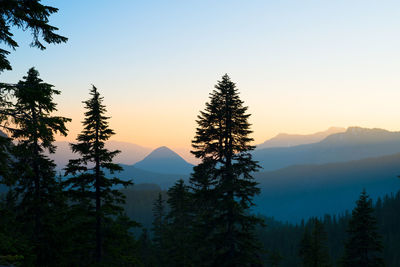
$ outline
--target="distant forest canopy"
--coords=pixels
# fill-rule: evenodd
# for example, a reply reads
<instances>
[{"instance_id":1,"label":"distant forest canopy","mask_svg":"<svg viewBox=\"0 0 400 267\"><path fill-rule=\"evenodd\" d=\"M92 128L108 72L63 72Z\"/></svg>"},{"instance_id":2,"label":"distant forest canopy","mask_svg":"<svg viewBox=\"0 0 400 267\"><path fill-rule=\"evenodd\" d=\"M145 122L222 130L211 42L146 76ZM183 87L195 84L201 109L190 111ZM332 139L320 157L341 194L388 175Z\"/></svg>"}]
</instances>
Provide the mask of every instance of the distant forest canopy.
<instances>
[{"instance_id":1,"label":"distant forest canopy","mask_svg":"<svg viewBox=\"0 0 400 267\"><path fill-rule=\"evenodd\" d=\"M385 197L374 204L366 191L351 193L358 199L352 212L340 216L328 215L323 218L313 218L299 224L283 223L255 214L256 200L262 189L272 178L267 174L265 181L257 181L256 174L262 167L254 156L268 156L268 149L254 151L249 109L240 98L239 89L227 74L223 75L211 92L204 108L197 116L195 134L192 140L192 153L200 162L195 166L184 164L183 170L189 173L185 181L178 175L166 191L153 184L132 186L136 176L119 177L124 167L114 162L120 151L106 145L115 133L109 125L109 116L100 90L92 85L85 101L81 131L70 147L73 156L68 161L62 173L57 172L56 165L49 155L56 153L55 134L67 135L69 118L57 114L57 104L53 99L62 93L52 85L42 80L37 69L31 67L25 76L14 84L0 83L0 128L5 134L0 134L0 183L2 187L0 198L0 265L9 266L245 266L396 266L400 264L398 252L400 234L398 230L400 194ZM57 12L56 8L42 5L40 0L0 0L0 40L14 50L18 45L10 31L12 27L32 31L32 46L45 50L43 43L55 44L66 42L67 38L55 33L58 29L48 23L50 15ZM0 71L11 70L11 65L7 58L9 51L0 49ZM145 175L150 175L148 161L144 160L137 164L145 170ZM337 153L347 159L353 159L348 150L343 148ZM170 155L182 164L180 157L161 147L162 152ZM325 151L326 147L312 146L311 151ZM309 189L305 180L297 180L305 190ZM176 176L170 169L165 179ZM380 154L380 149L368 152ZM322 171L319 178L327 177ZM327 144L325 139L318 144Z\"/></svg>"}]
</instances>

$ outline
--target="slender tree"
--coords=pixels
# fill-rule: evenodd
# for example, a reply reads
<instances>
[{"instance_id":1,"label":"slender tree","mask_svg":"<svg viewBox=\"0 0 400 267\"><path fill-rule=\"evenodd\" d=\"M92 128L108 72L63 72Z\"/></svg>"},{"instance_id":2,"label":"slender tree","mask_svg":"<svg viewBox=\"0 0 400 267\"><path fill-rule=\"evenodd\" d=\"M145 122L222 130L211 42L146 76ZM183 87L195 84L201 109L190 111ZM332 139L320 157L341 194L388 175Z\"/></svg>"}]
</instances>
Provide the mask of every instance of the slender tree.
<instances>
[{"instance_id":1,"label":"slender tree","mask_svg":"<svg viewBox=\"0 0 400 267\"><path fill-rule=\"evenodd\" d=\"M2 109L3 119L3 126L17 143L12 148L13 161L12 166L14 181L13 187L16 193L19 219L24 222L24 228L28 235L33 237L34 249L37 265L42 266L50 263L57 253L48 254L50 249L54 248L57 228L53 215L59 204L60 185L55 178L55 164L46 156L44 152L54 153L56 148L53 144L55 134L67 135L67 130L64 124L71 119L50 115L56 111L56 104L53 100L53 95L59 95L59 91L54 89L52 85L43 82L40 78L37 70L31 68L26 76L11 89L9 103Z\"/></svg>"},{"instance_id":2,"label":"slender tree","mask_svg":"<svg viewBox=\"0 0 400 267\"><path fill-rule=\"evenodd\" d=\"M216 246L214 259L212 264L219 266L248 266L260 263L259 253L260 245L254 235L254 229L257 224L262 224L262 220L248 213L253 203L253 197L260 192L252 175L259 167L250 154L254 147L250 143L254 140L249 136L252 132L248 121L250 114L246 113L248 109L240 98L238 90L228 75L224 75L210 95L210 101L206 104L206 108L198 115L196 134L192 143L193 149L192 153L198 158L202 160L203 167L197 169L190 182L200 189L205 186L209 186L212 191L212 198L214 205L213 223L214 228L210 238ZM196 175L197 170L208 175Z\"/></svg>"},{"instance_id":3,"label":"slender tree","mask_svg":"<svg viewBox=\"0 0 400 267\"><path fill-rule=\"evenodd\" d=\"M161 191L153 205L153 215L154 219L152 224L153 238L153 243L155 250L157 260L160 266L163 266L165 262L165 254L166 248L165 244L166 232L166 218L165 201L162 197Z\"/></svg>"},{"instance_id":4,"label":"slender tree","mask_svg":"<svg viewBox=\"0 0 400 267\"><path fill-rule=\"evenodd\" d=\"M331 266L330 262L330 258L327 245L326 246L327 239L327 235L324 229L322 222L316 218L311 221L312 227L311 234L307 228L306 228L302 239L300 243L300 247L299 254L302 260L302 265L305 267L324 267Z\"/></svg>"},{"instance_id":5,"label":"slender tree","mask_svg":"<svg viewBox=\"0 0 400 267\"><path fill-rule=\"evenodd\" d=\"M2 42L14 50L18 47L18 44L13 37L12 28L20 28L24 30L30 29L34 38L31 44L32 47L36 47L42 50L46 48L42 41L48 44L66 42L67 38L54 33L59 29L49 24L49 18L51 14L56 13L58 9L50 6L42 5L40 0L0 0L0 42ZM7 60L7 56L10 52L0 48L0 72L6 70L11 70L10 62Z\"/></svg>"},{"instance_id":6,"label":"slender tree","mask_svg":"<svg viewBox=\"0 0 400 267\"><path fill-rule=\"evenodd\" d=\"M343 266L359 267L385 266L381 255L383 250L383 246L381 242L381 237L378 232L377 221L374 215L374 210L372 206L372 201L367 194L364 189L356 203L356 207L353 209L351 218L347 230L348 234L348 238L345 244L345 251L343 259Z\"/></svg>"},{"instance_id":7,"label":"slender tree","mask_svg":"<svg viewBox=\"0 0 400 267\"><path fill-rule=\"evenodd\" d=\"M88 211L89 216L91 213L95 219L95 257L96 262L101 262L103 257L103 240L105 224L111 220L116 216L122 215L123 209L120 205L124 203L124 195L116 188L119 186L126 186L132 184L130 181L124 181L115 177L111 178L106 177L105 169L112 175L116 172L123 169L117 164L113 163L113 159L120 151L110 151L105 148L105 142L114 134L113 130L109 128L108 117L104 115L106 112L106 107L102 104L103 99L94 85L90 91L91 98L84 102L86 110L83 124L84 128L82 132L78 135L76 144L71 144L72 151L80 155L79 159L70 160L66 168L65 175L71 175L74 177L69 178L66 184L69 188L69 192L74 200L84 205Z\"/></svg>"},{"instance_id":8,"label":"slender tree","mask_svg":"<svg viewBox=\"0 0 400 267\"><path fill-rule=\"evenodd\" d=\"M191 204L191 196L188 188L182 179L176 182L168 191L168 198L167 202L169 206L169 212L167 216L168 224L167 232L165 240L167 241L166 247L168 248L166 252L168 258L167 262L167 266L175 266L179 267L192 266L192 260L191 255L193 255L191 244L192 223Z\"/></svg>"},{"instance_id":9,"label":"slender tree","mask_svg":"<svg viewBox=\"0 0 400 267\"><path fill-rule=\"evenodd\" d=\"M141 236L140 234L138 242L139 244L139 253L141 261L141 266L146 267L150 267L159 266L161 267L166 265L164 264L163 264L157 259L157 255L154 255L154 248L151 239L146 228L143 228L142 231Z\"/></svg>"}]
</instances>

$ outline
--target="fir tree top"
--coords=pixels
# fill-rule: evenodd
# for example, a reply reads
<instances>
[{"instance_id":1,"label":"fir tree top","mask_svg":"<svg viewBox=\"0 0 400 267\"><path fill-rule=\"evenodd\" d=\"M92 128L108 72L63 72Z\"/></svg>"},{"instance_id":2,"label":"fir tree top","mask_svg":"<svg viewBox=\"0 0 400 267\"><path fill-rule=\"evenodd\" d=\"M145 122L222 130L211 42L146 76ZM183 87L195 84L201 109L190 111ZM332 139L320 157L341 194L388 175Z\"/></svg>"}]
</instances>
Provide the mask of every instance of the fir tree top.
<instances>
[{"instance_id":1,"label":"fir tree top","mask_svg":"<svg viewBox=\"0 0 400 267\"><path fill-rule=\"evenodd\" d=\"M248 119L251 115L247 113L248 107L243 105L245 103L240 99L238 90L227 74L225 74L220 82L219 80L215 88L210 95L210 100L206 103L206 107L204 111L200 111L197 122L196 134L192 143L193 149L192 153L198 158L206 160L213 159L223 162L232 155L249 151L254 149L255 147L249 144L254 140L248 136L252 133Z\"/></svg>"},{"instance_id":2,"label":"fir tree top","mask_svg":"<svg viewBox=\"0 0 400 267\"><path fill-rule=\"evenodd\" d=\"M31 68L21 81L12 88L12 97L16 101L10 108L5 110L4 114L8 115L11 119L11 126L5 128L11 132L11 137L17 140L28 140L36 143L41 142L40 148L48 149L50 153L55 153L55 146L52 144L55 140L54 135L58 133L66 137L68 131L64 123L71 121L71 119L57 116L51 116L51 113L57 111L57 104L53 101L53 96L60 94L60 91L56 90L53 85L44 82L39 77L39 73L35 68Z\"/></svg>"}]
</instances>

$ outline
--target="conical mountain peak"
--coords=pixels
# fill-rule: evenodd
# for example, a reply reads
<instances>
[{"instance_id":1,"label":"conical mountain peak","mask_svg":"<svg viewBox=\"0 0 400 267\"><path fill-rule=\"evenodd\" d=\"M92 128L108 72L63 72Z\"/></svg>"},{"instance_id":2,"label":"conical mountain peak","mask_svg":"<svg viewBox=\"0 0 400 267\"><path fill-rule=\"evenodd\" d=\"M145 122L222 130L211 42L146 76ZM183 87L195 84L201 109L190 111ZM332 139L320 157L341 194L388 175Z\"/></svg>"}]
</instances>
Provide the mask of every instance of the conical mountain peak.
<instances>
[{"instance_id":1,"label":"conical mountain peak","mask_svg":"<svg viewBox=\"0 0 400 267\"><path fill-rule=\"evenodd\" d=\"M175 152L169 148L165 146L161 146L154 150L141 161L133 165L137 168L145 170L159 173L174 174L189 174L192 170L193 165L192 165L187 162L180 156Z\"/></svg>"},{"instance_id":2,"label":"conical mountain peak","mask_svg":"<svg viewBox=\"0 0 400 267\"><path fill-rule=\"evenodd\" d=\"M153 150L145 159L160 158L168 158L170 157L179 158L183 160L178 154L169 148L165 146L161 146Z\"/></svg>"}]
</instances>

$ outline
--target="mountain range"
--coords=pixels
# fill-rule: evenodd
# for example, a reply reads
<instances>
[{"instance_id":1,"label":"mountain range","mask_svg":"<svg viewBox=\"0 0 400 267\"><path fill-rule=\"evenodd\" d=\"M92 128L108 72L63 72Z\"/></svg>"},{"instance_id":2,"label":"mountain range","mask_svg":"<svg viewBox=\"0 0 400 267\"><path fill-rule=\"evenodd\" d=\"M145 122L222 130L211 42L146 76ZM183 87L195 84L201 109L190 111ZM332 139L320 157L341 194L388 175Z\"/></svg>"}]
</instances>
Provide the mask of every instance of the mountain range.
<instances>
[{"instance_id":1,"label":"mountain range","mask_svg":"<svg viewBox=\"0 0 400 267\"><path fill-rule=\"evenodd\" d=\"M151 148L144 147L139 145L126 142L115 141L111 140L106 142L106 148L112 150L119 150L122 152L116 156L115 159L116 162L124 164L133 164L143 159L147 154L151 152ZM56 154L51 154L50 158L54 160L56 164L58 169L62 169L67 164L69 159L73 159L77 157L70 149L69 142L63 141L57 141L53 144L57 146Z\"/></svg>"},{"instance_id":2,"label":"mountain range","mask_svg":"<svg viewBox=\"0 0 400 267\"><path fill-rule=\"evenodd\" d=\"M193 165L187 162L176 153L167 147L163 146L154 150L142 160L132 165L121 164L124 170L116 175L123 180L133 180L134 184L150 183L159 185L163 189L167 189L173 185L178 179L182 179L187 180L192 171Z\"/></svg>"},{"instance_id":3,"label":"mountain range","mask_svg":"<svg viewBox=\"0 0 400 267\"><path fill-rule=\"evenodd\" d=\"M376 157L398 153L400 152L400 132L392 132L381 129L370 129L358 127L349 127L344 133L336 133L328 136L324 139L316 143L287 147L277 147L261 149L256 149L253 153L254 158L263 167L263 171L275 170L287 167L292 165L309 164L319 164L337 162L343 162L372 157Z\"/></svg>"},{"instance_id":4,"label":"mountain range","mask_svg":"<svg viewBox=\"0 0 400 267\"><path fill-rule=\"evenodd\" d=\"M351 208L364 187L374 199L387 193L396 192L400 189L400 179L396 178L400 173L400 132L392 132L381 129L370 129L358 127L350 127L343 132L338 128L331 128L327 131L314 134L309 138L302 138L309 141L316 136L320 138L330 131L335 132L313 143L294 145L299 140L298 135L294 135L293 139L286 137L286 145L282 147L274 146L278 144L279 134L273 141L263 143L275 147L259 148L252 152L254 157L264 169L254 175L261 189L261 194L256 197L254 211L261 214L275 217L276 219L297 222L301 219L313 216L321 216L325 213L337 214ZM154 192L167 189L179 179L188 180L193 166L168 147L160 147L154 150L131 144L119 142L109 142L108 148L122 150L123 157L117 158L116 162L122 163L124 171L116 175L125 180L133 180L137 189L146 191L139 184L152 184L152 197L157 196ZM66 163L66 159L74 158L66 142L57 142L58 151L55 157L56 162L61 165ZM134 203L130 203L132 209L136 209Z\"/></svg>"},{"instance_id":5,"label":"mountain range","mask_svg":"<svg viewBox=\"0 0 400 267\"><path fill-rule=\"evenodd\" d=\"M281 133L274 137L268 140L261 144L257 145L256 149L260 149L276 147L289 147L307 144L316 143L321 141L330 135L337 133L345 132L346 130L345 128L337 127L331 127L325 131L305 135Z\"/></svg>"},{"instance_id":6,"label":"mountain range","mask_svg":"<svg viewBox=\"0 0 400 267\"><path fill-rule=\"evenodd\" d=\"M400 190L400 180L397 175L400 175L400 153L397 154L338 163L300 165L287 167L279 170L266 172L256 173L255 177L258 182L262 193L255 200L256 204L255 211L259 213L274 217L279 220L294 222L298 222L303 219L313 216L322 216L327 213L330 214L336 214L344 212L352 207L362 190L366 189L367 193L374 199L385 194L395 193Z\"/></svg>"}]
</instances>

